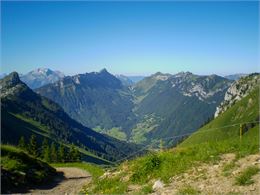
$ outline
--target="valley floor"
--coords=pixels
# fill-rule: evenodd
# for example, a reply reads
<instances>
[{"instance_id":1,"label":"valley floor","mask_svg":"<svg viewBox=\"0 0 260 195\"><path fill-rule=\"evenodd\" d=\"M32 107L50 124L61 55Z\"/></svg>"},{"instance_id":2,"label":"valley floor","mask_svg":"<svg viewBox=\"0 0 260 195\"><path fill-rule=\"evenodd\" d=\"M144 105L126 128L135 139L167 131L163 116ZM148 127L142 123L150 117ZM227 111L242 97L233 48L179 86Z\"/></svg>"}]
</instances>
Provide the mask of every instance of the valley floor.
<instances>
[{"instance_id":1,"label":"valley floor","mask_svg":"<svg viewBox=\"0 0 260 195\"><path fill-rule=\"evenodd\" d=\"M240 185L236 184L236 179L247 168L251 166L258 166L260 169L260 155L250 155L243 158L237 160L235 157L235 154L229 153L231 154L225 154L221 156L221 160L215 164L203 164L199 166L193 168L187 172L177 176L171 178L170 183L163 188L153 193L153 195L164 195L187 194L247 194L251 194L253 195L260 194L259 187L260 189L260 176L259 172L252 177L252 184L244 185Z\"/></svg>"},{"instance_id":2,"label":"valley floor","mask_svg":"<svg viewBox=\"0 0 260 195\"><path fill-rule=\"evenodd\" d=\"M78 194L84 185L85 185L91 181L91 175L87 172L79 168L71 167L64 167L60 168L56 168L57 172L60 173L54 180L54 183L37 187L37 189L30 190L29 194Z\"/></svg>"}]
</instances>

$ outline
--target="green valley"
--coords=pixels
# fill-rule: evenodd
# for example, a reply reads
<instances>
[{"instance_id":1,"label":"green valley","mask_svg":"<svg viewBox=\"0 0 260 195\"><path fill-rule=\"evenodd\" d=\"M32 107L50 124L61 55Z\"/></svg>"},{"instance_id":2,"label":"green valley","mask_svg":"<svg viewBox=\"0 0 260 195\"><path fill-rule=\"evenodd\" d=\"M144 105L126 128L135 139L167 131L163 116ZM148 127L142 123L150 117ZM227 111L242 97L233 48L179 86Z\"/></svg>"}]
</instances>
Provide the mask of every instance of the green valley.
<instances>
[{"instance_id":1,"label":"green valley","mask_svg":"<svg viewBox=\"0 0 260 195\"><path fill-rule=\"evenodd\" d=\"M196 75L189 72L183 72L173 75L158 72L130 86L125 86L121 81L104 69L99 72L94 72L66 77L54 83L46 85L35 91L61 105L68 115L79 122L97 131L119 139L144 144L154 141L158 141L161 137L176 136L185 133L189 133L193 132L214 115L216 107L222 100L225 93L232 81L216 75L202 76ZM178 140L173 143L165 143L170 146L174 145ZM196 121L192 118L196 114Z\"/></svg>"}]
</instances>

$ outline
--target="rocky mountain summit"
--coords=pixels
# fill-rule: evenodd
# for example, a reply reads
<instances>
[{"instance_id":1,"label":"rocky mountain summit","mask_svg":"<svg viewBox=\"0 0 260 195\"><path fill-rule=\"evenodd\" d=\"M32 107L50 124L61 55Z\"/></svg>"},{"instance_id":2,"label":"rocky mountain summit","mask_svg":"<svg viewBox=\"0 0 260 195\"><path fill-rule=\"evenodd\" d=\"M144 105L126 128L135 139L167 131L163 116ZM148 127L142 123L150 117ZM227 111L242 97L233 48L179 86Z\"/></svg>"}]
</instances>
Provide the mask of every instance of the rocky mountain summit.
<instances>
[{"instance_id":1,"label":"rocky mountain summit","mask_svg":"<svg viewBox=\"0 0 260 195\"><path fill-rule=\"evenodd\" d=\"M54 71L47 68L38 68L24 75L20 75L20 79L25 83L32 89L35 89L50 83L53 83L57 81L65 76L62 72L58 71Z\"/></svg>"},{"instance_id":2,"label":"rocky mountain summit","mask_svg":"<svg viewBox=\"0 0 260 195\"><path fill-rule=\"evenodd\" d=\"M254 89L259 85L260 78L260 74L258 73L253 73L255 74L251 74L236 81L231 85L225 94L223 102L216 108L216 111L214 116L216 117L225 111L230 107L236 102L240 100L247 95Z\"/></svg>"},{"instance_id":3,"label":"rocky mountain summit","mask_svg":"<svg viewBox=\"0 0 260 195\"><path fill-rule=\"evenodd\" d=\"M171 79L172 88L178 88L179 91L185 96L196 96L199 100L204 101L211 100L209 99L213 97L217 94L227 90L231 83L229 80L225 79L224 78L217 75L201 76L193 74L189 72L182 72L172 76ZM213 100L213 104L217 102Z\"/></svg>"},{"instance_id":4,"label":"rocky mountain summit","mask_svg":"<svg viewBox=\"0 0 260 195\"><path fill-rule=\"evenodd\" d=\"M21 81L20 82L19 76L17 72L13 72L4 78L0 80L0 87L1 85L0 93L1 91L0 96L1 98L6 97L6 96L14 94L18 91L25 86Z\"/></svg>"}]
</instances>

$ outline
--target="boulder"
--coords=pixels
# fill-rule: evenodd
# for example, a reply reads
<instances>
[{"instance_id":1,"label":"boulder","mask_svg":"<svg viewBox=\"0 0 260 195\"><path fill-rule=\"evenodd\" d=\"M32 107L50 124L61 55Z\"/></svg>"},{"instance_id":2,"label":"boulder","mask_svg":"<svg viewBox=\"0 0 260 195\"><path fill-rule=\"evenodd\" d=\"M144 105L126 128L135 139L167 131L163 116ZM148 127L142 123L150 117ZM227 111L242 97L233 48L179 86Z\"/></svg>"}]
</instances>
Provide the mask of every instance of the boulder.
<instances>
[{"instance_id":1,"label":"boulder","mask_svg":"<svg viewBox=\"0 0 260 195\"><path fill-rule=\"evenodd\" d=\"M153 190L155 191L163 188L164 187L164 183L160 180L156 180L158 181L155 181L152 187Z\"/></svg>"}]
</instances>

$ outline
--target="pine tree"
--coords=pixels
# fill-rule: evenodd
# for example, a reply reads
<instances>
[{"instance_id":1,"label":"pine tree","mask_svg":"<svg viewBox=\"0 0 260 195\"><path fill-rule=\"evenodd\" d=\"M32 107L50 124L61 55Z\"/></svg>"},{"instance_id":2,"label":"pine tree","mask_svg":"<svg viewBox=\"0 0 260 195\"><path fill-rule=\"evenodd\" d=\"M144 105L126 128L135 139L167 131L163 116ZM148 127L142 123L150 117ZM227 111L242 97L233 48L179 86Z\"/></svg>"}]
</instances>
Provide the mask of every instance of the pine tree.
<instances>
[{"instance_id":1,"label":"pine tree","mask_svg":"<svg viewBox=\"0 0 260 195\"><path fill-rule=\"evenodd\" d=\"M69 151L67 154L67 160L71 162L74 161L74 155L73 154L74 150L73 152L73 147L71 147L70 146Z\"/></svg>"},{"instance_id":2,"label":"pine tree","mask_svg":"<svg viewBox=\"0 0 260 195\"><path fill-rule=\"evenodd\" d=\"M21 136L18 143L18 147L22 149L26 150L26 147L25 140L24 136Z\"/></svg>"},{"instance_id":3,"label":"pine tree","mask_svg":"<svg viewBox=\"0 0 260 195\"><path fill-rule=\"evenodd\" d=\"M81 159L79 150L74 146L73 149L73 157L74 161L75 161L79 162L80 160Z\"/></svg>"},{"instance_id":4,"label":"pine tree","mask_svg":"<svg viewBox=\"0 0 260 195\"><path fill-rule=\"evenodd\" d=\"M42 149L41 147L42 151L41 156L44 161L49 162L51 161L50 154L50 148L48 142L48 141L45 137L42 143Z\"/></svg>"},{"instance_id":5,"label":"pine tree","mask_svg":"<svg viewBox=\"0 0 260 195\"><path fill-rule=\"evenodd\" d=\"M50 151L51 161L52 162L57 162L57 153L55 144L52 142Z\"/></svg>"},{"instance_id":6,"label":"pine tree","mask_svg":"<svg viewBox=\"0 0 260 195\"><path fill-rule=\"evenodd\" d=\"M37 144L36 137L33 133L30 138L28 148L29 154L30 154L36 157L37 155Z\"/></svg>"},{"instance_id":7,"label":"pine tree","mask_svg":"<svg viewBox=\"0 0 260 195\"><path fill-rule=\"evenodd\" d=\"M70 147L69 154L70 161L76 162L74 161L80 161L80 153L76 147L74 146L76 145L72 145L72 147Z\"/></svg>"},{"instance_id":8,"label":"pine tree","mask_svg":"<svg viewBox=\"0 0 260 195\"><path fill-rule=\"evenodd\" d=\"M64 145L61 144L59 147L58 154L58 161L61 162L65 162L66 158L65 160L65 150Z\"/></svg>"}]
</instances>

